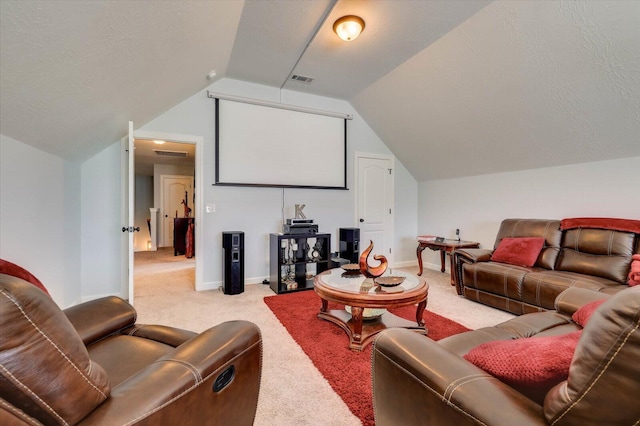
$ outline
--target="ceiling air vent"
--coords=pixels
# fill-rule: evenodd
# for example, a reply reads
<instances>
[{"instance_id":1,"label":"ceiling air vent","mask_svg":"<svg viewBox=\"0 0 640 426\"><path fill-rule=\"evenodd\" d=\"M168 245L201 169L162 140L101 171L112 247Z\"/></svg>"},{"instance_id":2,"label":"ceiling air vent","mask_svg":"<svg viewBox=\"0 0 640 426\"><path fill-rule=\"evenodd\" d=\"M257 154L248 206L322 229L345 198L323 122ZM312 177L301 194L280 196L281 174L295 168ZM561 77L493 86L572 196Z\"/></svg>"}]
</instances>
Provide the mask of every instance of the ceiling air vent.
<instances>
[{"instance_id":1,"label":"ceiling air vent","mask_svg":"<svg viewBox=\"0 0 640 426\"><path fill-rule=\"evenodd\" d=\"M304 83L309 84L315 79L310 77L299 75L292 75L291 78L292 80Z\"/></svg>"},{"instance_id":2,"label":"ceiling air vent","mask_svg":"<svg viewBox=\"0 0 640 426\"><path fill-rule=\"evenodd\" d=\"M188 152L184 151L178 151L160 150L154 149L153 151L157 154L155 155L171 157L187 158L188 156Z\"/></svg>"}]
</instances>

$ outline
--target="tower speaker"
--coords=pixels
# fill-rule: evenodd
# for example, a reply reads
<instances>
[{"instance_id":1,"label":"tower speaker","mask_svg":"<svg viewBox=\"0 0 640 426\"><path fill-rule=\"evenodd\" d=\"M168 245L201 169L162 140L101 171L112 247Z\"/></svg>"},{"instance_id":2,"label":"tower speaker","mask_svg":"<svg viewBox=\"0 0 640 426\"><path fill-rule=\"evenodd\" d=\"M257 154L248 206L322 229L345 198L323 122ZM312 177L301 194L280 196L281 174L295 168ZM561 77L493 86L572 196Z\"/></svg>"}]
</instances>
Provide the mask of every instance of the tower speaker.
<instances>
[{"instance_id":1,"label":"tower speaker","mask_svg":"<svg viewBox=\"0 0 640 426\"><path fill-rule=\"evenodd\" d=\"M222 233L222 244L224 251L223 267L224 285L224 293L233 295L244 292L244 232L236 231Z\"/></svg>"},{"instance_id":2,"label":"tower speaker","mask_svg":"<svg viewBox=\"0 0 640 426\"><path fill-rule=\"evenodd\" d=\"M347 259L351 263L358 263L359 259L359 252L360 232L360 228L339 228L339 252L340 258Z\"/></svg>"}]
</instances>

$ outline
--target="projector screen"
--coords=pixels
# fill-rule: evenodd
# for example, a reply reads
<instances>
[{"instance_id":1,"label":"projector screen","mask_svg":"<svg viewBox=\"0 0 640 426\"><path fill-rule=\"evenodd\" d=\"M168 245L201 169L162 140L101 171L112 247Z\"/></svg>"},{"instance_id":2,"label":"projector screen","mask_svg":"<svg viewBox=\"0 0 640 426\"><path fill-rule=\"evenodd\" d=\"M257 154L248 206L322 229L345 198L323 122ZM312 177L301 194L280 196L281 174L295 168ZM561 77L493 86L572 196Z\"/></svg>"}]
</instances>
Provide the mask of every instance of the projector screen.
<instances>
[{"instance_id":1,"label":"projector screen","mask_svg":"<svg viewBox=\"0 0 640 426\"><path fill-rule=\"evenodd\" d=\"M324 189L347 189L346 162L346 119L267 106L215 98L216 160L215 185L323 188Z\"/></svg>"}]
</instances>

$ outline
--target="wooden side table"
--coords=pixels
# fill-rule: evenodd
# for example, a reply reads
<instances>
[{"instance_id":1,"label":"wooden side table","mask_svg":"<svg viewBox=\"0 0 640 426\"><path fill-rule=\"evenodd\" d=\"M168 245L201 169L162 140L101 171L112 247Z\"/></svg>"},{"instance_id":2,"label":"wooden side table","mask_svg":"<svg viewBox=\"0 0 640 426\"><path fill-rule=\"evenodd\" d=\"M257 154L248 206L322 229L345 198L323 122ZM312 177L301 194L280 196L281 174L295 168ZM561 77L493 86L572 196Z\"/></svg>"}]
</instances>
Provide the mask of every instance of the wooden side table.
<instances>
[{"instance_id":1,"label":"wooden side table","mask_svg":"<svg viewBox=\"0 0 640 426\"><path fill-rule=\"evenodd\" d=\"M423 272L423 264L421 254L424 249L428 248L434 251L440 251L441 263L441 272L445 272L445 257L447 253L450 258L450 263L451 285L455 285L454 278L454 269L453 258L451 254L455 249L464 248L479 248L480 243L471 241L462 241L447 239L441 242L438 242L430 240L424 240L418 239L419 244L416 251L419 267L419 271L418 275L421 276Z\"/></svg>"},{"instance_id":2,"label":"wooden side table","mask_svg":"<svg viewBox=\"0 0 640 426\"><path fill-rule=\"evenodd\" d=\"M193 257L194 247L194 236L192 231L189 235L189 228L194 222L194 218L188 217L190 218L174 218L173 240L174 256L185 254L187 258ZM189 245L191 250L187 250Z\"/></svg>"},{"instance_id":3,"label":"wooden side table","mask_svg":"<svg viewBox=\"0 0 640 426\"><path fill-rule=\"evenodd\" d=\"M322 272L314 277L314 290L320 297L322 303L318 318L334 323L343 329L349 337L349 349L356 351L362 351L374 338L381 331L388 328L402 327L426 335L427 331L424 320L422 316L426 307L429 286L425 279L409 274L403 274L405 281L397 287L385 288L375 285L375 281L360 274L349 275L342 269L336 268ZM416 322L410 321L397 316L385 309L416 304ZM329 301L350 306L350 313L343 309L328 309ZM376 315L365 319L364 314L366 308L382 311Z\"/></svg>"}]
</instances>

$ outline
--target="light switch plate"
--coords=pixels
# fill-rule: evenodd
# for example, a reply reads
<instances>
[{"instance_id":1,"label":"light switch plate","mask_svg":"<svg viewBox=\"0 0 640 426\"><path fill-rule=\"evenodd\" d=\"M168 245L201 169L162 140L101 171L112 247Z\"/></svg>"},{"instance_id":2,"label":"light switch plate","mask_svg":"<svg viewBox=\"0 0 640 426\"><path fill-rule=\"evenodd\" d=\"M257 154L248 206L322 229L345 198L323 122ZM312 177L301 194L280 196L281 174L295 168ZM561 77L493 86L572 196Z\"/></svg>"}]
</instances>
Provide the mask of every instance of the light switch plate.
<instances>
[{"instance_id":1,"label":"light switch plate","mask_svg":"<svg viewBox=\"0 0 640 426\"><path fill-rule=\"evenodd\" d=\"M216 205L214 204L206 204L206 213L214 213L216 210Z\"/></svg>"}]
</instances>

